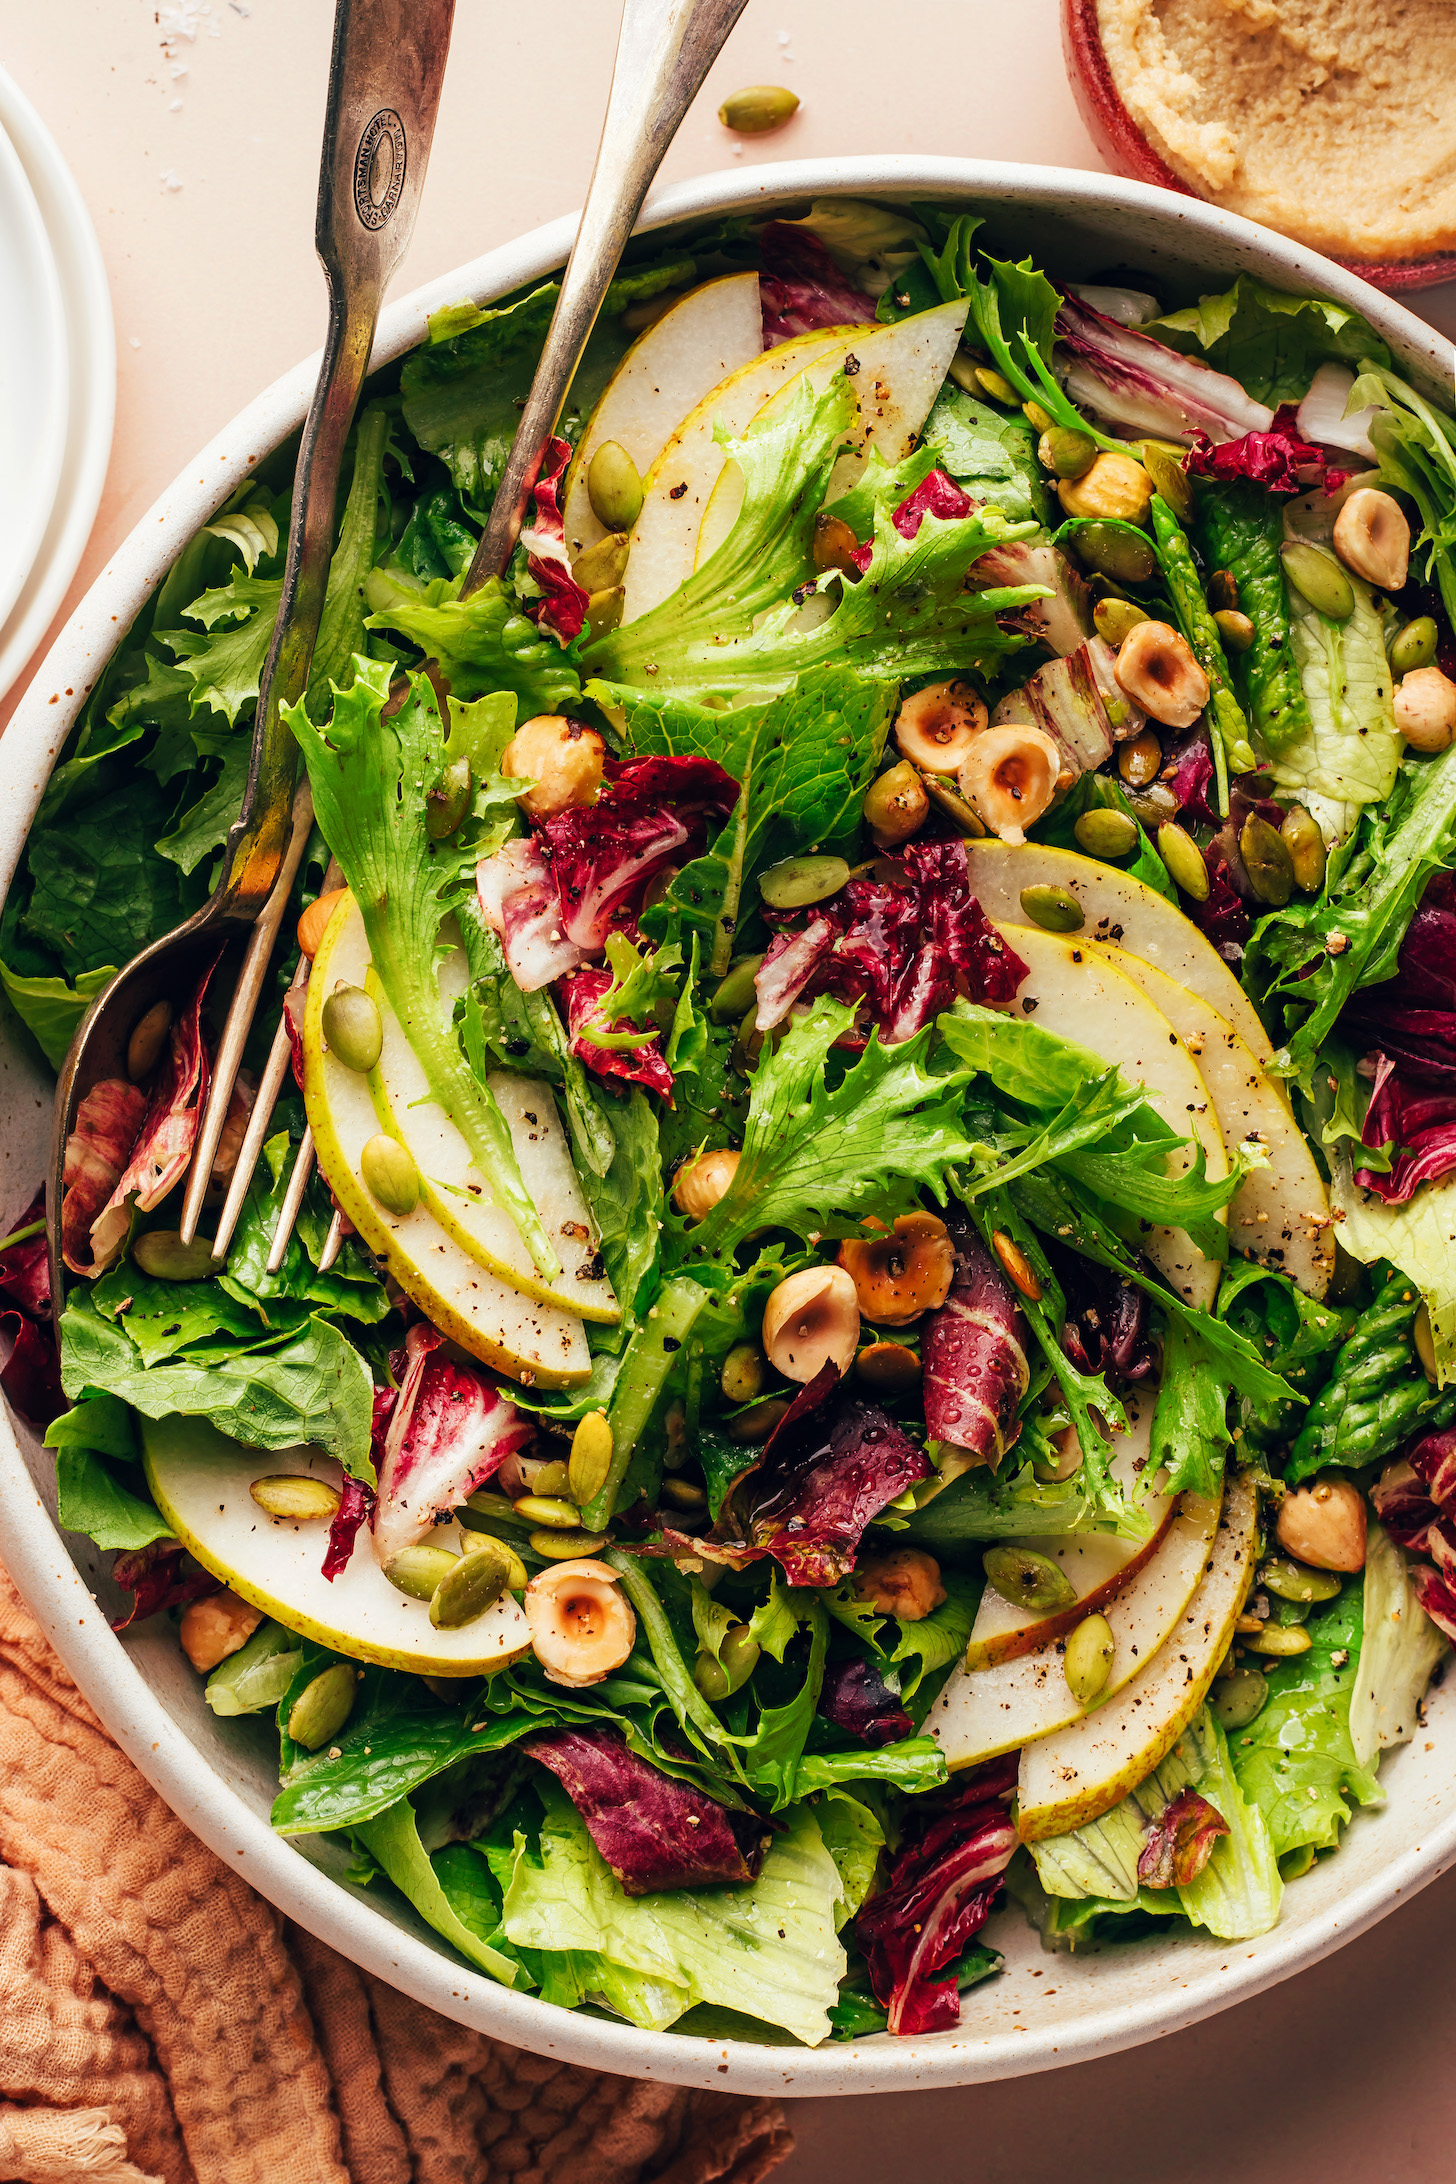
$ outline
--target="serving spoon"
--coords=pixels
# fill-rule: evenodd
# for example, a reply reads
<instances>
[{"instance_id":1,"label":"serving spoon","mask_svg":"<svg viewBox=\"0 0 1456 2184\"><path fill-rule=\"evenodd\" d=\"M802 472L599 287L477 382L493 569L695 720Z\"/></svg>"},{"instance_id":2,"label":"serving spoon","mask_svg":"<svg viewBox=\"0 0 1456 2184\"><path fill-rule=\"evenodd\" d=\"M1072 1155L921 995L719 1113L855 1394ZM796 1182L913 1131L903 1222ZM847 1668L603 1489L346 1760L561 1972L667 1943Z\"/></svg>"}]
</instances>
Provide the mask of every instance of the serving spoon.
<instances>
[{"instance_id":1,"label":"serving spoon","mask_svg":"<svg viewBox=\"0 0 1456 2184\"><path fill-rule=\"evenodd\" d=\"M383 293L409 242L425 178L454 14L454 0L337 0L314 237L329 289L329 321L321 368L300 442L280 609L259 690L250 765L241 811L225 842L222 878L208 902L182 926L149 946L112 980L83 1019L60 1074L47 1196L53 1307L58 1316L64 1299L61 1223L66 1147L85 1093L107 1079L126 1078L131 1035L154 1004L188 994L229 941L247 933L245 952L199 1120L180 1227L186 1241L195 1233L244 1046L313 820L307 779L296 787L298 749L282 710L304 696L328 583L341 459L369 362Z\"/></svg>"}]
</instances>

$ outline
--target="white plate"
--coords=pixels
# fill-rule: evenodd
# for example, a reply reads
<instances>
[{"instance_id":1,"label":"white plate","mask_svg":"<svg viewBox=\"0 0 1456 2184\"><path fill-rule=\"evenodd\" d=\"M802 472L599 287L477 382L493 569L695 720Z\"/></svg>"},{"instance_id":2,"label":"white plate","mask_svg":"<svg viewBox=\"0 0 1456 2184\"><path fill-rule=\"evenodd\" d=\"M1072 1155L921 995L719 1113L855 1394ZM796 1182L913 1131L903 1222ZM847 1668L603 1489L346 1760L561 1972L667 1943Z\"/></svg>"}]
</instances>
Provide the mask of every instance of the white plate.
<instances>
[{"instance_id":1,"label":"white plate","mask_svg":"<svg viewBox=\"0 0 1456 2184\"><path fill-rule=\"evenodd\" d=\"M78 1685L117 1742L194 1832L283 1911L352 1960L446 2016L530 2050L607 2071L722 2090L800 2096L903 2090L1020 2075L1124 2049L1189 2025L1308 1966L1381 1918L1456 1859L1456 1676L1432 1695L1426 1730L1385 1762L1386 1806L1356 1817L1339 1852L1287 1890L1282 1922L1272 1933L1230 1947L1187 1936L1071 1958L1046 1956L1017 1911L997 1914L986 1937L1006 1954L1006 1972L968 1995L958 2029L923 2038L876 2038L807 2049L639 2031L502 1989L465 1965L413 1915L345 1882L346 1856L318 1839L285 1843L266 1824L276 1784L276 1744L265 1722L214 1720L165 1620L119 1642L106 1625L117 1598L90 1543L55 1529L53 1465L31 1436L0 1414L0 1556ZM1105 175L945 158L889 155L781 165L704 177L656 194L646 227L840 194L969 199L984 213L997 256L1036 255L1085 280L1133 256L1182 302L1245 271L1290 290L1333 296L1370 317L1404 368L1437 399L1451 400L1453 346L1410 312L1326 260L1215 207ZM0 888L7 887L51 763L109 652L180 548L269 451L299 426L317 370L312 358L258 397L159 500L103 572L31 685L0 744ZM468 295L486 302L561 265L575 226L564 219L427 286L385 311L374 362L385 363L423 338L427 313ZM49 1086L0 1025L0 1218L26 1206L47 1155Z\"/></svg>"},{"instance_id":2,"label":"white plate","mask_svg":"<svg viewBox=\"0 0 1456 2184\"><path fill-rule=\"evenodd\" d=\"M93 525L108 467L115 412L115 346L108 282L98 242L80 191L52 138L14 82L0 70L0 133L7 137L35 201L58 284L69 387L61 421L62 453L51 508L29 569L8 608L0 607L0 699L4 696L41 641L74 576Z\"/></svg>"},{"instance_id":3,"label":"white plate","mask_svg":"<svg viewBox=\"0 0 1456 2184\"><path fill-rule=\"evenodd\" d=\"M9 615L40 552L57 494L65 450L68 404L69 363L59 276L36 200L17 152L0 124L0 624Z\"/></svg>"}]
</instances>

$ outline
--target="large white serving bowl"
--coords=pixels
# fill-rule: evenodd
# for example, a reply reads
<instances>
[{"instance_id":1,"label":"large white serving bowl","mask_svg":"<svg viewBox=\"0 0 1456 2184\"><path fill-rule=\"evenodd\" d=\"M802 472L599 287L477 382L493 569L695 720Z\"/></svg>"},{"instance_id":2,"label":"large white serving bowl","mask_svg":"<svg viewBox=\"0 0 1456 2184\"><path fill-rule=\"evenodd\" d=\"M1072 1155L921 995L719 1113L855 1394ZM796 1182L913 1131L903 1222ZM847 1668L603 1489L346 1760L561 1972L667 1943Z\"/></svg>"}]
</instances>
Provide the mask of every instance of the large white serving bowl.
<instances>
[{"instance_id":1,"label":"large white serving bowl","mask_svg":"<svg viewBox=\"0 0 1456 2184\"><path fill-rule=\"evenodd\" d=\"M0 1556L82 1691L122 1748L196 1833L289 1916L352 1959L445 2015L534 2051L623 2074L751 2093L805 2096L898 2090L1018 2075L1109 2053L1178 2029L1292 1975L1351 1939L1439 1874L1456 1853L1456 1700L1449 1685L1432 1696L1427 1727L1385 1763L1386 1806L1356 1819L1340 1852L1290 1888L1279 1928L1251 1942L1227 1945L1190 1938L1050 1959L1015 1910L997 1915L987 1937L1006 1953L1006 1972L966 1997L958 2030L918 2039L875 2038L816 2049L642 2032L505 1991L462 1963L415 1918L342 1880L345 1857L325 1841L283 1842L267 1826L276 1780L272 1734L261 1722L214 1720L164 1618L121 1640L107 1626L118 1599L90 1542L57 1530L50 1459L8 1415L0 1419ZM658 193L643 221L650 229L726 211L760 211L829 193L961 199L984 213L999 254L1027 252L1071 278L1133 265L1157 277L1178 301L1226 285L1241 268L1291 291L1332 295L1369 316L1412 378L1449 403L1453 393L1453 347L1410 313L1323 258L1214 207L1104 175L959 160L882 156L772 166L702 178ZM270 387L182 473L118 551L39 672L0 744L0 888L8 887L32 814L73 717L119 637L180 548L251 469L300 424L316 370L311 359ZM560 265L575 223L552 224L404 298L384 314L375 361L381 365L422 339L427 313L467 295L485 302ZM51 1082L0 1022L0 1219L21 1211L42 1174L49 1139Z\"/></svg>"}]
</instances>

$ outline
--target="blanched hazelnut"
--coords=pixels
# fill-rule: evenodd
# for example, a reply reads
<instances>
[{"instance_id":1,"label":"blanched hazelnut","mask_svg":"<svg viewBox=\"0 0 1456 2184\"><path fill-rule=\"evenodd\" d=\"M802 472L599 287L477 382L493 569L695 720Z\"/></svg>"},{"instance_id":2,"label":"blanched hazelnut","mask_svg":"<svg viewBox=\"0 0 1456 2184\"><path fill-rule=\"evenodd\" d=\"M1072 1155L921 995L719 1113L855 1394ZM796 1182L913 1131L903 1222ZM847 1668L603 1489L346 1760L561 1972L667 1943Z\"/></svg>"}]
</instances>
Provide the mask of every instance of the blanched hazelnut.
<instances>
[{"instance_id":1,"label":"blanched hazelnut","mask_svg":"<svg viewBox=\"0 0 1456 2184\"><path fill-rule=\"evenodd\" d=\"M297 924L297 938L301 953L311 960L316 954L328 924L339 904L350 893L346 887L324 892L300 914Z\"/></svg>"},{"instance_id":2,"label":"blanched hazelnut","mask_svg":"<svg viewBox=\"0 0 1456 2184\"><path fill-rule=\"evenodd\" d=\"M1408 672L1393 694L1396 727L1411 746L1422 753L1437 753L1447 748L1456 734L1456 686L1437 666L1431 665Z\"/></svg>"},{"instance_id":3,"label":"blanched hazelnut","mask_svg":"<svg viewBox=\"0 0 1456 2184\"><path fill-rule=\"evenodd\" d=\"M1276 1528L1278 1540L1290 1555L1316 1568L1352 1572L1362 1569L1365 1563L1367 1522L1364 1498L1352 1482L1341 1480L1323 1480L1287 1493L1280 1506Z\"/></svg>"},{"instance_id":4,"label":"blanched hazelnut","mask_svg":"<svg viewBox=\"0 0 1456 2184\"><path fill-rule=\"evenodd\" d=\"M689 1219L700 1220L706 1217L726 1194L730 1187L742 1155L738 1150L717 1149L705 1152L683 1167L677 1175L672 1192L673 1200L679 1211Z\"/></svg>"},{"instance_id":5,"label":"blanched hazelnut","mask_svg":"<svg viewBox=\"0 0 1456 2184\"><path fill-rule=\"evenodd\" d=\"M882 774L873 782L864 799L863 815L879 848L890 848L911 838L925 822L930 808L929 798L919 772L908 760L903 760Z\"/></svg>"},{"instance_id":6,"label":"blanched hazelnut","mask_svg":"<svg viewBox=\"0 0 1456 2184\"><path fill-rule=\"evenodd\" d=\"M975 738L957 773L959 790L985 825L1004 842L1019 847L1025 840L1025 830L1047 811L1056 793L1062 773L1062 753L1047 732L1030 724L1010 723L986 729Z\"/></svg>"},{"instance_id":7,"label":"blanched hazelnut","mask_svg":"<svg viewBox=\"0 0 1456 2184\"><path fill-rule=\"evenodd\" d=\"M1108 451L1099 454L1090 467L1078 477L1061 479L1058 485L1058 497L1068 517L1118 519L1141 525L1149 513L1153 486L1147 471L1132 456Z\"/></svg>"},{"instance_id":8,"label":"blanched hazelnut","mask_svg":"<svg viewBox=\"0 0 1456 2184\"><path fill-rule=\"evenodd\" d=\"M227 1589L191 1602L185 1609L179 1625L179 1643L194 1669L201 1673L209 1672L241 1648L263 1620L263 1612Z\"/></svg>"},{"instance_id":9,"label":"blanched hazelnut","mask_svg":"<svg viewBox=\"0 0 1456 2184\"><path fill-rule=\"evenodd\" d=\"M839 1246L839 1263L852 1279L862 1316L880 1325L901 1326L944 1304L954 1273L954 1252L944 1223L931 1213L919 1211L896 1219L892 1232L869 1240L847 1240Z\"/></svg>"},{"instance_id":10,"label":"blanched hazelnut","mask_svg":"<svg viewBox=\"0 0 1456 2184\"><path fill-rule=\"evenodd\" d=\"M926 686L903 701L894 726L895 739L904 757L923 772L940 775L955 774L977 734L985 728L989 716L985 701L969 683L955 679Z\"/></svg>"},{"instance_id":11,"label":"blanched hazelnut","mask_svg":"<svg viewBox=\"0 0 1456 2184\"><path fill-rule=\"evenodd\" d=\"M828 1361L842 1374L847 1371L859 1343L860 1317L854 1282L841 1267L820 1264L790 1275L771 1292L764 1313L761 1338L764 1350L775 1369L786 1378L808 1384Z\"/></svg>"},{"instance_id":12,"label":"blanched hazelnut","mask_svg":"<svg viewBox=\"0 0 1456 2184\"><path fill-rule=\"evenodd\" d=\"M1146 621L1130 630L1115 655L1115 677L1120 686L1142 709L1161 724L1180 729L1191 727L1207 704L1211 695L1209 680L1183 635L1164 622Z\"/></svg>"},{"instance_id":13,"label":"blanched hazelnut","mask_svg":"<svg viewBox=\"0 0 1456 2184\"><path fill-rule=\"evenodd\" d=\"M600 1682L628 1659L636 1640L636 1618L610 1567L593 1559L562 1562L537 1573L527 1586L522 1601L535 1654L549 1680L566 1687L583 1688Z\"/></svg>"},{"instance_id":14,"label":"blanched hazelnut","mask_svg":"<svg viewBox=\"0 0 1456 2184\"><path fill-rule=\"evenodd\" d=\"M1383 591L1397 591L1403 588L1408 578L1411 537L1409 522L1393 496L1377 489L1363 487L1350 494L1341 507L1334 524L1333 545L1341 561L1358 576Z\"/></svg>"},{"instance_id":15,"label":"blanched hazelnut","mask_svg":"<svg viewBox=\"0 0 1456 2184\"><path fill-rule=\"evenodd\" d=\"M598 731L568 716L543 714L523 723L507 746L500 761L500 771L509 778L529 778L536 784L517 797L530 819L541 820L568 809L592 805L601 791L605 745Z\"/></svg>"},{"instance_id":16,"label":"blanched hazelnut","mask_svg":"<svg viewBox=\"0 0 1456 2184\"><path fill-rule=\"evenodd\" d=\"M931 1555L914 1547L901 1547L860 1562L852 1573L851 1586L856 1598L872 1606L877 1612L908 1622L921 1621L948 1597L940 1578L939 1565Z\"/></svg>"}]
</instances>

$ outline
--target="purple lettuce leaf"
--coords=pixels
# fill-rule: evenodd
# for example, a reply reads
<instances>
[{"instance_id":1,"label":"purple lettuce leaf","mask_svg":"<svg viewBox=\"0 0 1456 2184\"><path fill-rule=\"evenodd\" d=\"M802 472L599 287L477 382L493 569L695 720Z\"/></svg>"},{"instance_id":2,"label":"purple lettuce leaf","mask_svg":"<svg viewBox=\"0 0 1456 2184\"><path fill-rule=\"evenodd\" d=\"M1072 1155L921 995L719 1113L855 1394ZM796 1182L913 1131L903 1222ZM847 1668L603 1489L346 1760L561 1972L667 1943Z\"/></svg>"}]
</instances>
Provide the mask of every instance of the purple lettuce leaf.
<instances>
[{"instance_id":1,"label":"purple lettuce leaf","mask_svg":"<svg viewBox=\"0 0 1456 2184\"><path fill-rule=\"evenodd\" d=\"M1415 1552L1423 1551L1430 1526L1436 1521L1438 1511L1423 1483L1408 1461L1402 1460L1387 1465L1380 1479L1370 1492L1372 1506L1382 1525L1398 1545Z\"/></svg>"},{"instance_id":2,"label":"purple lettuce leaf","mask_svg":"<svg viewBox=\"0 0 1456 2184\"><path fill-rule=\"evenodd\" d=\"M1324 450L1302 438L1294 405L1284 404L1277 411L1268 430L1250 432L1217 445L1202 431L1194 435L1194 447L1184 465L1192 476L1222 481L1247 479L1272 492L1299 494L1322 484L1332 491L1350 475L1349 467L1330 472Z\"/></svg>"},{"instance_id":3,"label":"purple lettuce leaf","mask_svg":"<svg viewBox=\"0 0 1456 2184\"><path fill-rule=\"evenodd\" d=\"M1206 1866L1219 1837L1230 1834L1229 1824L1212 1804L1191 1787L1186 1787L1169 1801L1151 1825L1136 1868L1140 1883L1156 1890L1191 1885Z\"/></svg>"},{"instance_id":4,"label":"purple lettuce leaf","mask_svg":"<svg viewBox=\"0 0 1456 2184\"><path fill-rule=\"evenodd\" d=\"M119 1632L152 1615L222 1590L215 1576L204 1570L183 1571L184 1548L179 1540L159 1539L136 1551L120 1554L113 1560L112 1577L121 1589L134 1594L130 1611L111 1626Z\"/></svg>"},{"instance_id":5,"label":"purple lettuce leaf","mask_svg":"<svg viewBox=\"0 0 1456 2184\"><path fill-rule=\"evenodd\" d=\"M586 953L601 952L611 931L631 925L652 878L680 852L685 860L699 853L706 830L703 815L727 816L738 799L738 784L720 767L706 759L661 757L607 765L607 786L595 805L563 811L544 821L535 838L549 866L559 900L565 937Z\"/></svg>"},{"instance_id":6,"label":"purple lettuce leaf","mask_svg":"<svg viewBox=\"0 0 1456 2184\"><path fill-rule=\"evenodd\" d=\"M181 1179L190 1161L209 1081L209 1057L200 1019L208 984L221 956L220 949L171 1028L166 1055L154 1079L151 1095L126 1167L92 1226L90 1244L96 1268L109 1264L123 1248L132 1217L131 1198L140 1212L153 1211Z\"/></svg>"},{"instance_id":7,"label":"purple lettuce leaf","mask_svg":"<svg viewBox=\"0 0 1456 2184\"><path fill-rule=\"evenodd\" d=\"M615 983L610 970L591 967L574 972L564 986L571 1050L596 1075L621 1082L641 1085L667 1099L672 1095L673 1079L665 1058L661 1033L652 1037L649 1044L632 1048L604 1048L582 1035L582 1027L592 1016L602 998ZM644 1032L648 1027L631 1021L617 1024L616 1029Z\"/></svg>"},{"instance_id":8,"label":"purple lettuce leaf","mask_svg":"<svg viewBox=\"0 0 1456 2184\"><path fill-rule=\"evenodd\" d=\"M535 1425L506 1399L497 1378L480 1365L461 1363L446 1350L444 1338L428 1325L418 1322L406 1335L406 1361L397 1398L388 1421L378 1473L378 1498L373 1514L374 1552L384 1567L403 1549L419 1541L533 1437Z\"/></svg>"},{"instance_id":9,"label":"purple lettuce leaf","mask_svg":"<svg viewBox=\"0 0 1456 2184\"><path fill-rule=\"evenodd\" d=\"M826 1669L818 1703L818 1714L868 1746L881 1746L911 1736L914 1725L897 1692L891 1689L869 1659L856 1658L830 1664Z\"/></svg>"},{"instance_id":10,"label":"purple lettuce leaf","mask_svg":"<svg viewBox=\"0 0 1456 2184\"><path fill-rule=\"evenodd\" d=\"M947 1222L956 1255L955 1276L945 1304L924 1320L921 1347L925 1423L930 1438L968 1451L995 1468L1015 1437L1018 1406L1030 1382L1027 1355L1029 1332L1014 1291L968 1219L952 1217Z\"/></svg>"},{"instance_id":11,"label":"purple lettuce leaf","mask_svg":"<svg viewBox=\"0 0 1456 2184\"><path fill-rule=\"evenodd\" d=\"M1274 412L1249 397L1238 381L1197 360L1178 354L1147 334L1123 326L1065 290L1055 323L1057 358L1066 391L1074 401L1136 437L1144 434L1188 442L1200 433L1219 444L1253 432L1268 432L1274 424Z\"/></svg>"},{"instance_id":12,"label":"purple lettuce leaf","mask_svg":"<svg viewBox=\"0 0 1456 2184\"><path fill-rule=\"evenodd\" d=\"M1149 1303L1146 1293L1108 1269L1044 1237L1043 1247L1063 1293L1066 1311L1061 1347L1080 1371L1090 1375L1112 1375L1126 1382L1141 1382L1154 1371L1154 1359L1148 1336Z\"/></svg>"},{"instance_id":13,"label":"purple lettuce leaf","mask_svg":"<svg viewBox=\"0 0 1456 2184\"><path fill-rule=\"evenodd\" d=\"M668 1890L749 1882L756 1876L770 1837L763 1821L753 1812L730 1812L697 1788L666 1775L632 1753L620 1733L604 1730L560 1730L526 1740L520 1749L556 1776L582 1817L595 1846L628 1895L641 1896Z\"/></svg>"},{"instance_id":14,"label":"purple lettuce leaf","mask_svg":"<svg viewBox=\"0 0 1456 2184\"><path fill-rule=\"evenodd\" d=\"M548 441L539 475L533 490L535 514L532 524L521 533L521 544L527 549L529 574L542 587L544 598L527 604L526 613L554 635L563 647L579 637L585 624L590 595L575 581L565 540L563 514L559 502L559 488L572 454L571 443L557 436Z\"/></svg>"},{"instance_id":15,"label":"purple lettuce leaf","mask_svg":"<svg viewBox=\"0 0 1456 2184\"><path fill-rule=\"evenodd\" d=\"M339 1507L332 1518L321 1573L331 1582L347 1567L353 1553L359 1530L372 1519L376 1503L375 1492L350 1474L344 1474L341 1486Z\"/></svg>"},{"instance_id":16,"label":"purple lettuce leaf","mask_svg":"<svg viewBox=\"0 0 1456 2184\"><path fill-rule=\"evenodd\" d=\"M0 1257L0 1293L31 1318L48 1317L51 1307L51 1291L48 1240L42 1233L13 1246ZM16 1231L22 1230L45 1218L44 1194L41 1190L15 1224Z\"/></svg>"},{"instance_id":17,"label":"purple lettuce leaf","mask_svg":"<svg viewBox=\"0 0 1456 2184\"><path fill-rule=\"evenodd\" d=\"M550 867L534 838L513 838L477 866L476 892L483 916L500 939L508 967L517 986L524 992L536 992L581 965L584 951L565 934L562 908Z\"/></svg>"},{"instance_id":18,"label":"purple lettuce leaf","mask_svg":"<svg viewBox=\"0 0 1456 2184\"><path fill-rule=\"evenodd\" d=\"M1398 1151L1388 1174L1358 1169L1357 1181L1389 1203L1405 1203L1419 1185L1456 1170L1456 876L1442 871L1431 880L1401 944L1395 977L1358 991L1342 1011L1337 1028L1350 1043L1366 1049L1363 1066L1375 1082L1362 1133L1363 1144L1373 1149L1393 1145Z\"/></svg>"},{"instance_id":19,"label":"purple lettuce leaf","mask_svg":"<svg viewBox=\"0 0 1456 2184\"><path fill-rule=\"evenodd\" d=\"M876 323L876 301L851 286L820 239L794 224L772 221L759 232L764 269L760 279L764 348L768 349L800 334L825 328Z\"/></svg>"},{"instance_id":20,"label":"purple lettuce leaf","mask_svg":"<svg viewBox=\"0 0 1456 2184\"><path fill-rule=\"evenodd\" d=\"M1456 1515L1456 1426L1423 1436L1406 1451L1406 1460L1417 1478L1423 1483L1431 1499L1443 1514Z\"/></svg>"}]
</instances>

